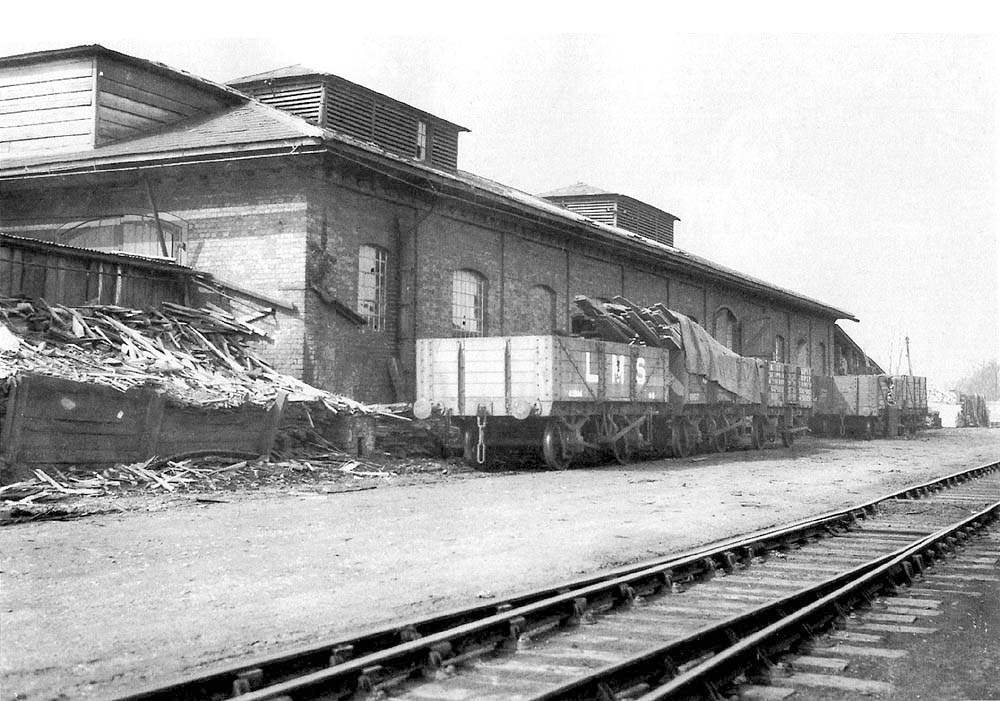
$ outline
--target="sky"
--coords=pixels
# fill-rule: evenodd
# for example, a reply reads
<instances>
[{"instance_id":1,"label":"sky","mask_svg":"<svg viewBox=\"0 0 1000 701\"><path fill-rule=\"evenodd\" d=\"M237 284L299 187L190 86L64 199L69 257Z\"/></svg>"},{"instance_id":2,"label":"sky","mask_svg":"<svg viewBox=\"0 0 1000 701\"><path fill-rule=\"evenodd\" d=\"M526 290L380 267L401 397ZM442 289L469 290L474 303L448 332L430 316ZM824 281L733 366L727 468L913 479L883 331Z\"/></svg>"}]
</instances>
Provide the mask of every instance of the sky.
<instances>
[{"instance_id":1,"label":"sky","mask_svg":"<svg viewBox=\"0 0 1000 701\"><path fill-rule=\"evenodd\" d=\"M581 181L645 201L681 218L674 228L676 246L852 313L862 321L840 323L884 369L907 372L903 338L909 337L913 372L928 377L932 386L945 390L987 360L1000 358L1000 276L997 97L1000 84L1000 36L985 17L954 12L938 17L909 2L906 13L874 15L862 4L842 6L838 16L795 19L794 12L721 11L715 16L638 16L622 3L617 21L592 21L605 5L574 3L572 13L515 1L468 18L467 5L419 5L425 12L379 4L347 11L335 4L290 6L284 14L259 15L247 4L241 16L182 3L160 16L113 23L69 11L46 23L35 22L30 10L0 33L0 55L94 43L220 81L294 64L340 75L471 129L460 138L459 167L535 194Z\"/></svg>"}]
</instances>

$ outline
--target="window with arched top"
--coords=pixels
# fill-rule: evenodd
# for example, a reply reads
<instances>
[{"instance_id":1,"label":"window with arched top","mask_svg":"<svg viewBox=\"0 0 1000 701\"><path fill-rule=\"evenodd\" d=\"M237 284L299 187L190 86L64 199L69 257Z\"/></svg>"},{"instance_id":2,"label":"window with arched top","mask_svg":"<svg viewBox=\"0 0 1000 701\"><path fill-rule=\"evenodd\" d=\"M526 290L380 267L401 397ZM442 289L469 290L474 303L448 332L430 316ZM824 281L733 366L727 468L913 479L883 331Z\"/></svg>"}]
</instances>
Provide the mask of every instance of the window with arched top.
<instances>
[{"instance_id":1,"label":"window with arched top","mask_svg":"<svg viewBox=\"0 0 1000 701\"><path fill-rule=\"evenodd\" d=\"M463 269L454 271L452 277L452 323L455 330L464 336L485 336L486 290L486 280L484 276L473 270Z\"/></svg>"},{"instance_id":2,"label":"window with arched top","mask_svg":"<svg viewBox=\"0 0 1000 701\"><path fill-rule=\"evenodd\" d=\"M774 336L774 349L773 360L777 362L785 362L786 356L785 338L779 334Z\"/></svg>"},{"instance_id":3,"label":"window with arched top","mask_svg":"<svg viewBox=\"0 0 1000 701\"><path fill-rule=\"evenodd\" d=\"M550 334L556 329L556 294L553 289L545 285L535 285L529 291L529 303L527 314L525 333L532 334Z\"/></svg>"},{"instance_id":4,"label":"window with arched top","mask_svg":"<svg viewBox=\"0 0 1000 701\"><path fill-rule=\"evenodd\" d=\"M736 352L740 352L741 348L738 320L732 310L727 307L720 307L716 312L714 319L714 335L717 340L728 348Z\"/></svg>"},{"instance_id":5,"label":"window with arched top","mask_svg":"<svg viewBox=\"0 0 1000 701\"><path fill-rule=\"evenodd\" d=\"M805 368L809 368L809 350L807 341L801 338L797 343L796 348L795 363L798 367Z\"/></svg>"},{"instance_id":6,"label":"window with arched top","mask_svg":"<svg viewBox=\"0 0 1000 701\"><path fill-rule=\"evenodd\" d=\"M358 262L358 298L357 311L365 319L367 328L376 331L382 331L386 329L387 316L387 272L388 252L382 247L371 245L363 245L359 247Z\"/></svg>"}]
</instances>

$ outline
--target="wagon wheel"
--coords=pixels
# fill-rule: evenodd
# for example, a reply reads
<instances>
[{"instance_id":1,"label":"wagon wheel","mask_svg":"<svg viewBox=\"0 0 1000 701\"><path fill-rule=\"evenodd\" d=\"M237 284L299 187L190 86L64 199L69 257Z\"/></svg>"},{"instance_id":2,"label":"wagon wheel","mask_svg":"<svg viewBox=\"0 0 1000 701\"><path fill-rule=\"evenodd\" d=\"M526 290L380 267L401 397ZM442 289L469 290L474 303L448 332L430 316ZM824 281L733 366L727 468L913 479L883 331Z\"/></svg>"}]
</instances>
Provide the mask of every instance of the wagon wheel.
<instances>
[{"instance_id":1,"label":"wagon wheel","mask_svg":"<svg viewBox=\"0 0 1000 701\"><path fill-rule=\"evenodd\" d=\"M550 419L546 425L543 437L543 457L548 466L556 470L564 470L572 463L572 456L568 450L567 429L560 420Z\"/></svg>"},{"instance_id":2,"label":"wagon wheel","mask_svg":"<svg viewBox=\"0 0 1000 701\"><path fill-rule=\"evenodd\" d=\"M777 438L777 434L778 426L771 426L769 421L763 427L765 440L768 445L775 445Z\"/></svg>"},{"instance_id":3,"label":"wagon wheel","mask_svg":"<svg viewBox=\"0 0 1000 701\"><path fill-rule=\"evenodd\" d=\"M738 444L738 437L734 430L734 421L729 417L723 416L721 419L721 425L727 428L727 432L719 437L720 450L726 451L737 446Z\"/></svg>"},{"instance_id":4,"label":"wagon wheel","mask_svg":"<svg viewBox=\"0 0 1000 701\"><path fill-rule=\"evenodd\" d=\"M794 444L795 436L794 434L789 432L786 422L782 419L779 424L779 430L781 434L782 443L784 447L789 448Z\"/></svg>"},{"instance_id":5,"label":"wagon wheel","mask_svg":"<svg viewBox=\"0 0 1000 701\"><path fill-rule=\"evenodd\" d=\"M473 425L466 425L463 430L463 460L465 464L474 467L479 467L477 460L478 428Z\"/></svg>"},{"instance_id":6,"label":"wagon wheel","mask_svg":"<svg viewBox=\"0 0 1000 701\"><path fill-rule=\"evenodd\" d=\"M623 465L632 462L634 456L636 444L636 440L634 434L635 428L628 431L623 435L612 443L612 450L616 461ZM611 420L612 428L615 433L629 425L629 417L617 416Z\"/></svg>"},{"instance_id":7,"label":"wagon wheel","mask_svg":"<svg viewBox=\"0 0 1000 701\"><path fill-rule=\"evenodd\" d=\"M764 443L764 431L763 418L755 416L752 419L750 439L752 447L756 450L762 450Z\"/></svg>"},{"instance_id":8,"label":"wagon wheel","mask_svg":"<svg viewBox=\"0 0 1000 701\"><path fill-rule=\"evenodd\" d=\"M723 436L714 432L718 430L718 423L714 418L710 417L704 421L704 427L705 437L704 444L707 451L714 452L720 452L722 449L722 442Z\"/></svg>"},{"instance_id":9,"label":"wagon wheel","mask_svg":"<svg viewBox=\"0 0 1000 701\"><path fill-rule=\"evenodd\" d=\"M685 419L677 419L674 424L672 432L672 449L674 457L686 457L691 454L692 446L692 440L691 431Z\"/></svg>"},{"instance_id":10,"label":"wagon wheel","mask_svg":"<svg viewBox=\"0 0 1000 701\"><path fill-rule=\"evenodd\" d=\"M865 423L864 428L863 439L869 441L873 439L875 434L875 422L873 418L868 418Z\"/></svg>"}]
</instances>

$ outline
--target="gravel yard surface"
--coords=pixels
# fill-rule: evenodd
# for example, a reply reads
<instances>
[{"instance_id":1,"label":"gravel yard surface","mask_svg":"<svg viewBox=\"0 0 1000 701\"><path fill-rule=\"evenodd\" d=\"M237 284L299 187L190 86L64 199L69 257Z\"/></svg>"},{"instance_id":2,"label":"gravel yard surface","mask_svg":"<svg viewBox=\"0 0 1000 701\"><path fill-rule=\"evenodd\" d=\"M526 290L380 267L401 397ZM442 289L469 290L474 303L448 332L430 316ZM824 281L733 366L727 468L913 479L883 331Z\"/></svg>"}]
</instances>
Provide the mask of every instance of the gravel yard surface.
<instances>
[{"instance_id":1,"label":"gravel yard surface","mask_svg":"<svg viewBox=\"0 0 1000 701\"><path fill-rule=\"evenodd\" d=\"M380 480L378 488L347 492L320 486L229 492L214 501L197 501L195 496L131 497L118 503L122 511L73 520L23 523L0 527L0 669L3 699L101 698L252 655L360 631L367 627L513 593L623 563L631 563L860 502L950 472L1000 459L1000 430L948 429L922 432L915 440L858 441L804 438L791 448L569 470L484 473L449 470L433 477Z\"/></svg>"}]
</instances>

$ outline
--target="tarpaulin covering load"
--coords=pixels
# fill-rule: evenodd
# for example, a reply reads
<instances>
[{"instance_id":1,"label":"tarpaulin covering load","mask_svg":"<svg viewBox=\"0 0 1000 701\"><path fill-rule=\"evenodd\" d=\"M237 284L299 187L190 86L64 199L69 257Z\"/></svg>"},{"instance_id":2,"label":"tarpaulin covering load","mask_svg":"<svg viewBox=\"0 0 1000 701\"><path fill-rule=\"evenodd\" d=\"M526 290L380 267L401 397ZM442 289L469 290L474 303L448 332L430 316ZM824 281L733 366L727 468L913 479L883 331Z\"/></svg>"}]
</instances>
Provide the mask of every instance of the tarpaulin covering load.
<instances>
[{"instance_id":1,"label":"tarpaulin covering load","mask_svg":"<svg viewBox=\"0 0 1000 701\"><path fill-rule=\"evenodd\" d=\"M682 314L672 311L680 326L686 361L686 368L689 373L705 376L708 380L716 382L725 389L736 394L742 399L752 403L761 403L764 385L763 378L763 362L757 359L743 357L723 345L711 336L705 329Z\"/></svg>"}]
</instances>

